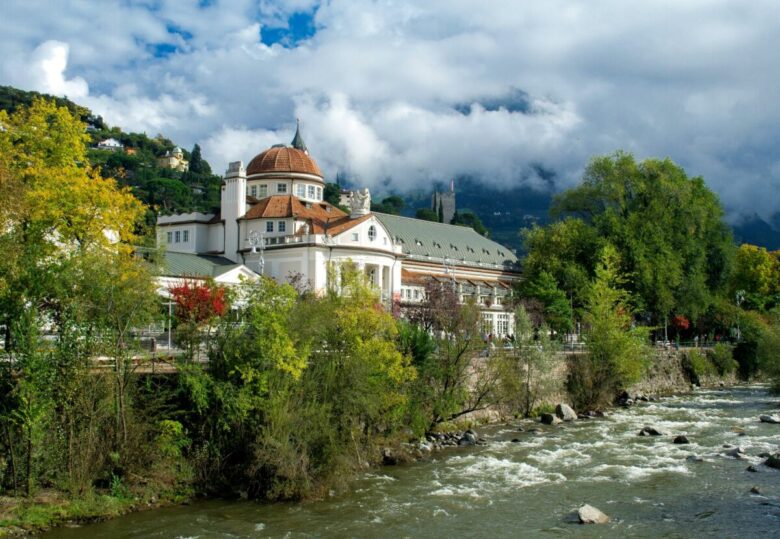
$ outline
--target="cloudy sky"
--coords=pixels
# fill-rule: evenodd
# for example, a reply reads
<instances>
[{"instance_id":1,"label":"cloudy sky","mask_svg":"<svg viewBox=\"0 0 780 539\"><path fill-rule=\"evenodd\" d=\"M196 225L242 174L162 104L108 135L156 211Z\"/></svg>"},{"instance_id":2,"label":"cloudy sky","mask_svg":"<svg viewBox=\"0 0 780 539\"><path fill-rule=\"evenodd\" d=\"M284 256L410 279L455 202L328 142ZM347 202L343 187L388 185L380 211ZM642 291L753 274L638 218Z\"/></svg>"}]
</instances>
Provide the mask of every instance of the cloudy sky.
<instances>
[{"instance_id":1,"label":"cloudy sky","mask_svg":"<svg viewBox=\"0 0 780 539\"><path fill-rule=\"evenodd\" d=\"M493 185L542 184L533 172L539 166L555 171L557 189L575 184L591 156L625 149L640 157L670 156L692 175L701 175L721 195L732 217L755 212L767 217L780 210L780 8L778 0L725 1L707 0L471 1L243 0L4 0L0 9L0 83L67 96L127 130L162 133L189 149L195 141L218 172L231 160L245 160L274 143L290 141L298 116L309 148L331 180L339 170L370 186L388 185L400 191L470 173Z\"/></svg>"}]
</instances>

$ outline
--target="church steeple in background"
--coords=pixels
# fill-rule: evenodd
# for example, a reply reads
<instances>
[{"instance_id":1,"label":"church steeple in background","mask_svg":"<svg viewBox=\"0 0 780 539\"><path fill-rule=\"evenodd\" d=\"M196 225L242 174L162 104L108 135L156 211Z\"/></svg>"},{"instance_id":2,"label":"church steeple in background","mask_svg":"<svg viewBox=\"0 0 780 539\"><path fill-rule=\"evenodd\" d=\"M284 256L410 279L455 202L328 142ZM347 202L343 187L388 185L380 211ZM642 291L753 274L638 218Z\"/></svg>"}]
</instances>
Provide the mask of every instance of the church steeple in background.
<instances>
[{"instance_id":1,"label":"church steeple in background","mask_svg":"<svg viewBox=\"0 0 780 539\"><path fill-rule=\"evenodd\" d=\"M296 130L295 135L290 145L294 148L302 151L308 155L308 149L300 133L300 120L296 118Z\"/></svg>"}]
</instances>

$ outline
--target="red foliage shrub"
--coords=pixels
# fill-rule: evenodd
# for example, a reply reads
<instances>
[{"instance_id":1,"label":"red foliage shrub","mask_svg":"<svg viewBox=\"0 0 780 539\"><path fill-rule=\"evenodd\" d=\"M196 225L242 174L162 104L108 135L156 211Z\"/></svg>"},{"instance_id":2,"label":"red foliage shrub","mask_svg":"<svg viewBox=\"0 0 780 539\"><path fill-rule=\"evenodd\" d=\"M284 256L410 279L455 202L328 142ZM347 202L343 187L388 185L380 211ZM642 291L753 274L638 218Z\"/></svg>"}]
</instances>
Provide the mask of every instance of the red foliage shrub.
<instances>
[{"instance_id":1,"label":"red foliage shrub","mask_svg":"<svg viewBox=\"0 0 780 539\"><path fill-rule=\"evenodd\" d=\"M690 326L690 322L685 316L681 315L676 315L672 321L672 324L679 330L687 330Z\"/></svg>"},{"instance_id":2,"label":"red foliage shrub","mask_svg":"<svg viewBox=\"0 0 780 539\"><path fill-rule=\"evenodd\" d=\"M228 309L228 304L224 288L196 281L185 281L180 285L171 287L170 291L176 306L176 317L183 321L202 323L224 315Z\"/></svg>"}]
</instances>

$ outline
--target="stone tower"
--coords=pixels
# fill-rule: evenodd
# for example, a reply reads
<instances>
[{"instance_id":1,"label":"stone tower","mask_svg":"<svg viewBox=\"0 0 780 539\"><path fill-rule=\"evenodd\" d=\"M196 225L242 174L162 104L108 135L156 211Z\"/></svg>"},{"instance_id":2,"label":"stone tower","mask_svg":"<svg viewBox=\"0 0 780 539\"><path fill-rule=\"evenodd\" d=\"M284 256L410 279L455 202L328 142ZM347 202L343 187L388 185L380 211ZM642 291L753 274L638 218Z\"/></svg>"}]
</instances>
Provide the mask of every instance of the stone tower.
<instances>
[{"instance_id":1,"label":"stone tower","mask_svg":"<svg viewBox=\"0 0 780 539\"><path fill-rule=\"evenodd\" d=\"M441 212L442 222L449 224L452 220L456 211L456 200L454 188L454 180L450 182L450 190L447 192L442 192L434 191L432 198L432 210L438 214L441 206Z\"/></svg>"}]
</instances>

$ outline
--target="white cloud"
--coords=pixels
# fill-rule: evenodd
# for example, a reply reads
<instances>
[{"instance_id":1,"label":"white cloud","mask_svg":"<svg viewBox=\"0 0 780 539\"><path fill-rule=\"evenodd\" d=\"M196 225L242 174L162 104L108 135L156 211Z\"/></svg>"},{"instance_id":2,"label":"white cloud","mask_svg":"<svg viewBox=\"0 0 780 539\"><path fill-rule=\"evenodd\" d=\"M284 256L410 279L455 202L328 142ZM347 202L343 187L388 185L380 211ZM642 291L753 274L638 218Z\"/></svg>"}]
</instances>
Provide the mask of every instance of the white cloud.
<instances>
[{"instance_id":1,"label":"white cloud","mask_svg":"<svg viewBox=\"0 0 780 539\"><path fill-rule=\"evenodd\" d=\"M117 125L154 134L159 131L188 147L199 141L216 171L235 160L247 161L266 146L291 139L296 115L301 117L309 149L331 179L337 171L348 171L368 185L389 184L398 189L417 187L461 173L477 174L494 185L537 181L532 169L536 164L557 171L559 186L574 184L590 156L625 149L642 156L670 156L722 194L731 212L758 211L765 216L779 210L776 149L780 139L780 75L775 37L780 31L780 4L773 0L655 1L629 3L618 0L595 0L585 5L558 0L490 4L465 0L438 2L332 0L321 4L316 13L317 34L293 48L260 43L263 29L285 27L290 14L313 9L316 1L220 0L203 7L192 1L158 0L152 12L144 3L106 0L99 9L86 0L64 2L19 0L7 2L0 26L0 82L73 97ZM518 88L528 93L531 110L525 113L479 105L511 96ZM157 59L152 52L161 44L177 47L175 53ZM454 105L472 105L470 115L455 111Z\"/></svg>"}]
</instances>

